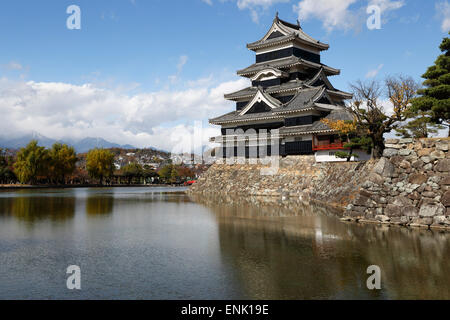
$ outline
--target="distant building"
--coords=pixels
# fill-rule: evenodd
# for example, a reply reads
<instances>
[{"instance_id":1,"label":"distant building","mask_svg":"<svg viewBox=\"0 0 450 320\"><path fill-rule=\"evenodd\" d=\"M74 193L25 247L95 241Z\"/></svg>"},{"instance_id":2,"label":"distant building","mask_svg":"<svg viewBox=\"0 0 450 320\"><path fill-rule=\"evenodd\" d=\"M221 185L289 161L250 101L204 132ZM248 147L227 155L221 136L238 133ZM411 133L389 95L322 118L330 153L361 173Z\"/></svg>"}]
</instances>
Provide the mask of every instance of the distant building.
<instances>
[{"instance_id":1,"label":"distant building","mask_svg":"<svg viewBox=\"0 0 450 320\"><path fill-rule=\"evenodd\" d=\"M160 163L147 163L143 164L143 166L147 166L155 170L156 170L160 167Z\"/></svg>"},{"instance_id":2,"label":"distant building","mask_svg":"<svg viewBox=\"0 0 450 320\"><path fill-rule=\"evenodd\" d=\"M230 94L226 94L224 98L236 102L236 110L210 120L210 124L221 125L222 135L211 139L211 142L220 143L223 157L238 156L238 145L245 144L245 158L254 157L249 150L257 144L258 156L264 147L264 154L271 155L271 141L267 142L261 140L259 135L262 129L270 131L278 128L279 154L283 156L290 155L310 155L315 154L318 161L326 161L339 160L333 155L337 151L345 148L337 133L320 120L324 118L334 120L353 120L352 116L346 111L344 100L352 98L352 94L335 89L327 77L341 74L339 70L321 63L321 52L328 49L329 45L316 40L305 33L298 22L295 25L279 19L277 14L270 29L261 40L247 45L248 48L256 53L256 63L236 73L250 79L252 86ZM248 129L254 129L255 135L247 135ZM247 132L243 137L239 133Z\"/></svg>"}]
</instances>

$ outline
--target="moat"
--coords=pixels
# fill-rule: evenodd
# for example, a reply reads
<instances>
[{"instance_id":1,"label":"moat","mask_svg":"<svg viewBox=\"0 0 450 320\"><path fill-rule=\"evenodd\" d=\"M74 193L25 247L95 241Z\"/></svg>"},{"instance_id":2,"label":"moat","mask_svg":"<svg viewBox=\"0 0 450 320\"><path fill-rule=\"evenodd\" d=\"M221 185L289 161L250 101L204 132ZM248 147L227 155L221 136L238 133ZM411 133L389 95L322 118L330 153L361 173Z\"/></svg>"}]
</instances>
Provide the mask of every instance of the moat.
<instances>
[{"instance_id":1,"label":"moat","mask_svg":"<svg viewBox=\"0 0 450 320\"><path fill-rule=\"evenodd\" d=\"M450 262L450 233L384 226L344 223L333 213L321 208L294 201L283 201L272 198L191 198L183 193L184 188L124 188L98 189L84 189L0 191L0 299L450 299L450 274L447 267ZM367 268L370 264L381 267L381 290L370 291L366 288ZM81 290L70 291L66 286L68 265L78 265L81 269Z\"/></svg>"}]
</instances>

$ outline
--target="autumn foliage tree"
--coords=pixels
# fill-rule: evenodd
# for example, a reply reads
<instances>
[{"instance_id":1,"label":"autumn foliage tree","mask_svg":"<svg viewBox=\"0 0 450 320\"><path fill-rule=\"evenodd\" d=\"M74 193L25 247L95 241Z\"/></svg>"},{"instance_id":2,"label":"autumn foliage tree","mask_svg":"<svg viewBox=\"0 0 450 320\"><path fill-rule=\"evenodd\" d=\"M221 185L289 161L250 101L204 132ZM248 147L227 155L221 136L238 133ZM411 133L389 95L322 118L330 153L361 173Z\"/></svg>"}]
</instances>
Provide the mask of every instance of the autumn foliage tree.
<instances>
[{"instance_id":1,"label":"autumn foliage tree","mask_svg":"<svg viewBox=\"0 0 450 320\"><path fill-rule=\"evenodd\" d=\"M57 182L65 184L66 182L66 177L72 174L75 170L77 159L76 153L73 147L69 147L68 145L59 143L55 143L49 151L50 162L49 167L49 175L51 179Z\"/></svg>"},{"instance_id":2,"label":"autumn foliage tree","mask_svg":"<svg viewBox=\"0 0 450 320\"><path fill-rule=\"evenodd\" d=\"M171 164L168 164L161 169L159 170L158 175L165 181L170 183L174 183L184 181L195 176L195 173L190 169L184 166L180 166Z\"/></svg>"},{"instance_id":3,"label":"autumn foliage tree","mask_svg":"<svg viewBox=\"0 0 450 320\"><path fill-rule=\"evenodd\" d=\"M361 130L358 126L356 121L344 120L332 120L324 118L325 119L320 120L327 125L331 129L339 133L340 139L345 142L343 147L349 151L339 151L334 154L338 158L343 158L348 160L346 161L350 161L352 157L358 158L358 155L352 151L356 149L361 149L369 153L370 153L373 146L372 140L367 137L366 132L361 132Z\"/></svg>"},{"instance_id":4,"label":"autumn foliage tree","mask_svg":"<svg viewBox=\"0 0 450 320\"><path fill-rule=\"evenodd\" d=\"M100 184L103 184L104 178L112 176L114 171L114 154L108 150L102 149L94 149L89 151L86 158L86 168L90 176L95 179L99 180Z\"/></svg>"},{"instance_id":5,"label":"autumn foliage tree","mask_svg":"<svg viewBox=\"0 0 450 320\"><path fill-rule=\"evenodd\" d=\"M48 150L45 149L45 147L38 146L38 142L36 140L32 140L25 148L20 149L17 155L17 159L14 165L14 171L17 177L21 183L25 183L36 184L38 176L47 175L47 172L50 158Z\"/></svg>"},{"instance_id":6,"label":"autumn foliage tree","mask_svg":"<svg viewBox=\"0 0 450 320\"><path fill-rule=\"evenodd\" d=\"M131 184L133 180L133 179L140 178L143 176L144 170L140 164L136 163L131 163L126 165L122 168L122 172L125 177L126 177L128 184Z\"/></svg>"},{"instance_id":7,"label":"autumn foliage tree","mask_svg":"<svg viewBox=\"0 0 450 320\"><path fill-rule=\"evenodd\" d=\"M351 85L354 97L348 107L349 111L354 115L357 133L362 133L370 139L373 146L372 155L375 159L381 157L384 149L384 134L385 134L400 127L402 123L411 116L411 101L416 95L418 84L410 77L399 76L395 77L388 77L385 81L383 87L378 81L365 82L359 81ZM392 110L388 112L383 104L383 92L392 106Z\"/></svg>"}]
</instances>

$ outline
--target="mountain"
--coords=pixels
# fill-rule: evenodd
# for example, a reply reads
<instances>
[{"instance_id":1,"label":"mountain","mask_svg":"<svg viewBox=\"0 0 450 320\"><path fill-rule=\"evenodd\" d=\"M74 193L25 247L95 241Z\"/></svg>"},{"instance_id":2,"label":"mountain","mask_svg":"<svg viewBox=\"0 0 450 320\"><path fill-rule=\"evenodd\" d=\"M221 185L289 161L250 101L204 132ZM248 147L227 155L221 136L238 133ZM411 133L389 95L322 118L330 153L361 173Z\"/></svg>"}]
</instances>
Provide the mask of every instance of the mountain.
<instances>
[{"instance_id":1,"label":"mountain","mask_svg":"<svg viewBox=\"0 0 450 320\"><path fill-rule=\"evenodd\" d=\"M83 153L95 148L106 148L104 149L112 148L131 149L135 149L137 148L131 145L122 145L110 142L104 139L100 138L87 138L77 141L72 141L72 143L67 143L73 146L78 153Z\"/></svg>"},{"instance_id":2,"label":"mountain","mask_svg":"<svg viewBox=\"0 0 450 320\"><path fill-rule=\"evenodd\" d=\"M44 147L49 148L56 142L64 143L74 147L77 153L83 153L95 148L113 148L132 149L136 149L136 147L129 145L122 145L115 143L113 143L101 138L86 138L79 140L70 139L62 140L57 140L46 137L36 132L31 133L17 138L0 137L0 148L4 148L17 149L24 147L32 140L37 140L39 145Z\"/></svg>"},{"instance_id":3,"label":"mountain","mask_svg":"<svg viewBox=\"0 0 450 320\"><path fill-rule=\"evenodd\" d=\"M3 148L17 149L21 148L25 146L32 140L36 140L38 141L40 146L45 146L43 147L49 148L56 142L62 142L52 139L48 138L38 133L34 132L30 134L29 134L19 137L14 138L0 137L0 147Z\"/></svg>"}]
</instances>

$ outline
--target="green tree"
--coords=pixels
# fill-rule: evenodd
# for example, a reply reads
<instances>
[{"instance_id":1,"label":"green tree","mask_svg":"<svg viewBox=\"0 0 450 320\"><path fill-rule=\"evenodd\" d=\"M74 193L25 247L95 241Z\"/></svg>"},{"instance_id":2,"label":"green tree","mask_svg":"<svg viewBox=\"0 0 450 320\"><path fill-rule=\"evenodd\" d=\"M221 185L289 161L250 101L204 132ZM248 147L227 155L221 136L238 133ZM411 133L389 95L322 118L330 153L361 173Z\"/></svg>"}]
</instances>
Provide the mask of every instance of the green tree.
<instances>
[{"instance_id":1,"label":"green tree","mask_svg":"<svg viewBox=\"0 0 450 320\"><path fill-rule=\"evenodd\" d=\"M112 177L114 170L114 154L108 150L102 149L93 149L88 152L86 160L86 168L88 172L91 177L100 181L100 184L103 184L104 177Z\"/></svg>"},{"instance_id":2,"label":"green tree","mask_svg":"<svg viewBox=\"0 0 450 320\"><path fill-rule=\"evenodd\" d=\"M169 164L165 166L160 170L159 170L158 174L165 182L170 183L174 183L178 181L181 177L179 173L177 165Z\"/></svg>"},{"instance_id":3,"label":"green tree","mask_svg":"<svg viewBox=\"0 0 450 320\"><path fill-rule=\"evenodd\" d=\"M426 87L418 91L419 97L412 101L413 111L417 111L420 110L427 113L433 123L440 124L447 126L449 131L448 134L450 135L450 37L445 37L440 45L441 55L439 55L434 65L429 67L425 74L421 75L425 80L422 84Z\"/></svg>"},{"instance_id":4,"label":"green tree","mask_svg":"<svg viewBox=\"0 0 450 320\"><path fill-rule=\"evenodd\" d=\"M350 161L352 157L357 158L360 156L356 153L353 152L356 150L362 150L370 154L373 147L373 143L371 138L365 135L358 136L356 133L348 136L348 139L346 143L344 143L343 147L350 151L338 151L334 154L338 158L348 159L346 161Z\"/></svg>"},{"instance_id":5,"label":"green tree","mask_svg":"<svg viewBox=\"0 0 450 320\"><path fill-rule=\"evenodd\" d=\"M336 157L346 159L350 161L352 157L358 158L358 154L352 152L357 149L361 149L365 151L370 154L373 147L373 141L359 128L358 130L357 122L354 120L330 120L325 118L320 121L325 124L331 129L337 132L341 141L345 142L344 147L348 151L337 151L335 154Z\"/></svg>"},{"instance_id":6,"label":"green tree","mask_svg":"<svg viewBox=\"0 0 450 320\"><path fill-rule=\"evenodd\" d=\"M159 174L160 178L167 182L169 182L171 178L172 174L173 165L171 164L167 164L169 165L166 165L158 171L158 176Z\"/></svg>"},{"instance_id":7,"label":"green tree","mask_svg":"<svg viewBox=\"0 0 450 320\"><path fill-rule=\"evenodd\" d=\"M397 133L396 134L404 138L427 138L430 134L434 134L438 132L438 129L442 129L445 127L435 124L427 112L422 111L418 110L415 115L414 119L406 123L402 126L395 129Z\"/></svg>"},{"instance_id":8,"label":"green tree","mask_svg":"<svg viewBox=\"0 0 450 320\"><path fill-rule=\"evenodd\" d=\"M137 163L132 163L125 165L122 169L122 171L123 175L127 178L128 182L128 184L131 184L133 180L134 179L139 178L143 176L144 171L141 165Z\"/></svg>"},{"instance_id":9,"label":"green tree","mask_svg":"<svg viewBox=\"0 0 450 320\"><path fill-rule=\"evenodd\" d=\"M178 167L174 165L172 165L172 167L170 177L170 181L171 183L175 183L180 179L179 170L178 172Z\"/></svg>"},{"instance_id":10,"label":"green tree","mask_svg":"<svg viewBox=\"0 0 450 320\"><path fill-rule=\"evenodd\" d=\"M150 179L153 178L158 177L158 175L155 170L151 167L147 165L144 165L143 170L143 176L147 184L149 181L149 177Z\"/></svg>"},{"instance_id":11,"label":"green tree","mask_svg":"<svg viewBox=\"0 0 450 320\"><path fill-rule=\"evenodd\" d=\"M53 179L59 182L66 183L66 177L74 172L77 160L76 153L73 147L70 147L65 144L55 143L49 152L50 160L50 173Z\"/></svg>"},{"instance_id":12,"label":"green tree","mask_svg":"<svg viewBox=\"0 0 450 320\"><path fill-rule=\"evenodd\" d=\"M14 166L14 172L21 183L26 183L35 184L38 176L42 176L47 174L46 172L48 169L50 157L48 151L43 147L38 146L38 142L36 140L32 140L25 148L21 148L17 155L17 160Z\"/></svg>"},{"instance_id":13,"label":"green tree","mask_svg":"<svg viewBox=\"0 0 450 320\"><path fill-rule=\"evenodd\" d=\"M0 183L3 184L8 184L12 182L16 182L18 180L17 179L12 168L13 164L13 158L11 157L6 156L6 154L4 150L0 148Z\"/></svg>"}]
</instances>

